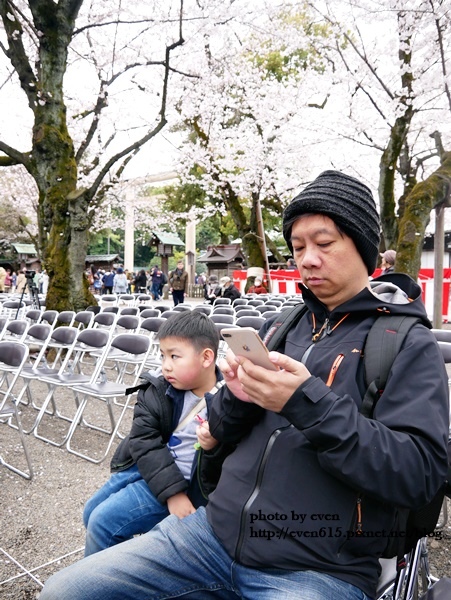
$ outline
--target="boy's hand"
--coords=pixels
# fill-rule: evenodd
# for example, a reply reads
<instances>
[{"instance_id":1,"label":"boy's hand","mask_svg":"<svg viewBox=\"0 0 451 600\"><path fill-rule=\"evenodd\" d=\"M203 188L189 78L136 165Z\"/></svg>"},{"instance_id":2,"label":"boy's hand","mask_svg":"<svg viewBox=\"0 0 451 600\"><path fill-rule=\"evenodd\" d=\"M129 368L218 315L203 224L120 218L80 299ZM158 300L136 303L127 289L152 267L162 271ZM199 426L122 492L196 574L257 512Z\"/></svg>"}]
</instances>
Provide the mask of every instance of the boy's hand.
<instances>
[{"instance_id":1,"label":"boy's hand","mask_svg":"<svg viewBox=\"0 0 451 600\"><path fill-rule=\"evenodd\" d=\"M170 515L174 515L181 519L189 515L194 513L196 510L186 494L183 492L178 493L167 499L167 504Z\"/></svg>"},{"instance_id":2,"label":"boy's hand","mask_svg":"<svg viewBox=\"0 0 451 600\"><path fill-rule=\"evenodd\" d=\"M209 425L207 421L203 421L201 425L196 428L196 434L198 438L198 442L202 449L206 451L211 450L219 443L211 434L209 430Z\"/></svg>"}]
</instances>

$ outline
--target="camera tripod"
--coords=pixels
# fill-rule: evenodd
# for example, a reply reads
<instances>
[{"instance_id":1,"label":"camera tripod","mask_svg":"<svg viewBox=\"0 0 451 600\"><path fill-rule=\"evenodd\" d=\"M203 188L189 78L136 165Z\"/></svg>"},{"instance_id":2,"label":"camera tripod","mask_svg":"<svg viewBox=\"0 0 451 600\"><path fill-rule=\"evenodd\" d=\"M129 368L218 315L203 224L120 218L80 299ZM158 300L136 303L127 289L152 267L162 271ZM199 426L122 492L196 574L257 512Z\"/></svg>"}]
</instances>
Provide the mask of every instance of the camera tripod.
<instances>
[{"instance_id":1,"label":"camera tripod","mask_svg":"<svg viewBox=\"0 0 451 600\"><path fill-rule=\"evenodd\" d=\"M26 275L26 284L23 288L19 301L19 304L16 315L17 320L20 309L22 305L22 301L28 289L29 299L31 303L31 307L40 310L41 308L39 297L39 292L37 287L33 281L33 276Z\"/></svg>"}]
</instances>

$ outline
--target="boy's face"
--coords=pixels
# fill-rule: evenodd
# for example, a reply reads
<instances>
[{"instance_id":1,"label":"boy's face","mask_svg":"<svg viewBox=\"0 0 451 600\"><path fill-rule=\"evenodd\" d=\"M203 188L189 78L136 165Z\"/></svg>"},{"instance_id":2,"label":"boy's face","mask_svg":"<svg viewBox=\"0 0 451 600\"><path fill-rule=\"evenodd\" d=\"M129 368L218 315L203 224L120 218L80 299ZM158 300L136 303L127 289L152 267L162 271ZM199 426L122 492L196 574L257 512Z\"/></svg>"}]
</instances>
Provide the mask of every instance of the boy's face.
<instances>
[{"instance_id":1,"label":"boy's face","mask_svg":"<svg viewBox=\"0 0 451 600\"><path fill-rule=\"evenodd\" d=\"M175 388L181 390L192 390L195 394L199 396L203 395L203 389L207 368L204 353L196 351L193 345L187 340L175 337L168 337L160 341L160 350L162 361L162 367L163 375L168 382Z\"/></svg>"}]
</instances>

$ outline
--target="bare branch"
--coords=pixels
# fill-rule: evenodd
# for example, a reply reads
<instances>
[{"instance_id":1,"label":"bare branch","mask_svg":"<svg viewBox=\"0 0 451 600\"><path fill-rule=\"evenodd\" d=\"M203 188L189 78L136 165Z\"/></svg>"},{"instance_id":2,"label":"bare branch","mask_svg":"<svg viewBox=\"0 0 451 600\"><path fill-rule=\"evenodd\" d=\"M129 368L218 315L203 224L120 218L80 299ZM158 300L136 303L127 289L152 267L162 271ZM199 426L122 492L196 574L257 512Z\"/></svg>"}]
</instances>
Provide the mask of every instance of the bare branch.
<instances>
[{"instance_id":1,"label":"bare branch","mask_svg":"<svg viewBox=\"0 0 451 600\"><path fill-rule=\"evenodd\" d=\"M20 164L24 165L28 171L29 165L29 153L23 153L13 148L4 142L0 141L0 151L7 155L6 157L0 157L0 166L10 166Z\"/></svg>"},{"instance_id":2,"label":"bare branch","mask_svg":"<svg viewBox=\"0 0 451 600\"><path fill-rule=\"evenodd\" d=\"M435 22L436 28L437 30L440 53L440 59L442 68L442 72L444 77L444 83L445 93L447 97L449 106L451 111L451 93L447 81L447 74L445 53L444 49L443 36L443 32L440 20L436 17ZM430 4L433 12L434 12L434 7L432 1L430 0Z\"/></svg>"},{"instance_id":3,"label":"bare branch","mask_svg":"<svg viewBox=\"0 0 451 600\"><path fill-rule=\"evenodd\" d=\"M115 163L128 154L136 153L145 143L157 135L167 123L166 118L166 107L168 91L169 75L172 70L170 67L170 55L173 50L184 43L182 33L183 11L183 0L181 0L180 5L179 24L180 22L179 33L179 39L172 44L166 47L164 65L165 71L164 75L160 109L159 113L160 117L158 124L143 137L110 158L106 163L87 192L88 197L92 199L105 176Z\"/></svg>"},{"instance_id":4,"label":"bare branch","mask_svg":"<svg viewBox=\"0 0 451 600\"><path fill-rule=\"evenodd\" d=\"M16 12L11 3L7 0L0 0L0 13L8 41L8 48L3 50L10 60L19 77L21 86L27 97L29 106L33 110L35 105L37 90L37 81L29 61L24 47L22 41L23 28L20 22L16 17ZM15 15L13 20L7 15Z\"/></svg>"}]
</instances>

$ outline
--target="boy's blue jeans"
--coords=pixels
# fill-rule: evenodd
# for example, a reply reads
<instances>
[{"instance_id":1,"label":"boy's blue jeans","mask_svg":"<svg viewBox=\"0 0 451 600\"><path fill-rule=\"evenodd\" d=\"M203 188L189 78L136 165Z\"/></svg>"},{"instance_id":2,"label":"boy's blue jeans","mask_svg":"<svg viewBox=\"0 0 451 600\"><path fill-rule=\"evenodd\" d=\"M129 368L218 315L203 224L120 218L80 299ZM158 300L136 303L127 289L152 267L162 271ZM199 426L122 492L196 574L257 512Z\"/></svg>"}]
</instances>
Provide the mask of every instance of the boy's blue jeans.
<instances>
[{"instance_id":1,"label":"boy's blue jeans","mask_svg":"<svg viewBox=\"0 0 451 600\"><path fill-rule=\"evenodd\" d=\"M147 484L139 473L137 466L133 464L131 468L121 472L113 473L110 478L86 503L83 514L83 521L87 531L85 547L85 557L132 538L135 534L141 534L151 530L158 523L169 514L167 506L160 503L151 492Z\"/></svg>"},{"instance_id":2,"label":"boy's blue jeans","mask_svg":"<svg viewBox=\"0 0 451 600\"><path fill-rule=\"evenodd\" d=\"M178 598L193 600L235 600L239 598L249 600L369 600L360 589L333 577L312 571L285 571L274 569L259 570L238 564L228 555L207 522L205 510L202 506L193 514L181 520L172 515L165 519L150 532L86 558L66 568L49 579L40 595L40 600L160 600Z\"/></svg>"}]
</instances>

